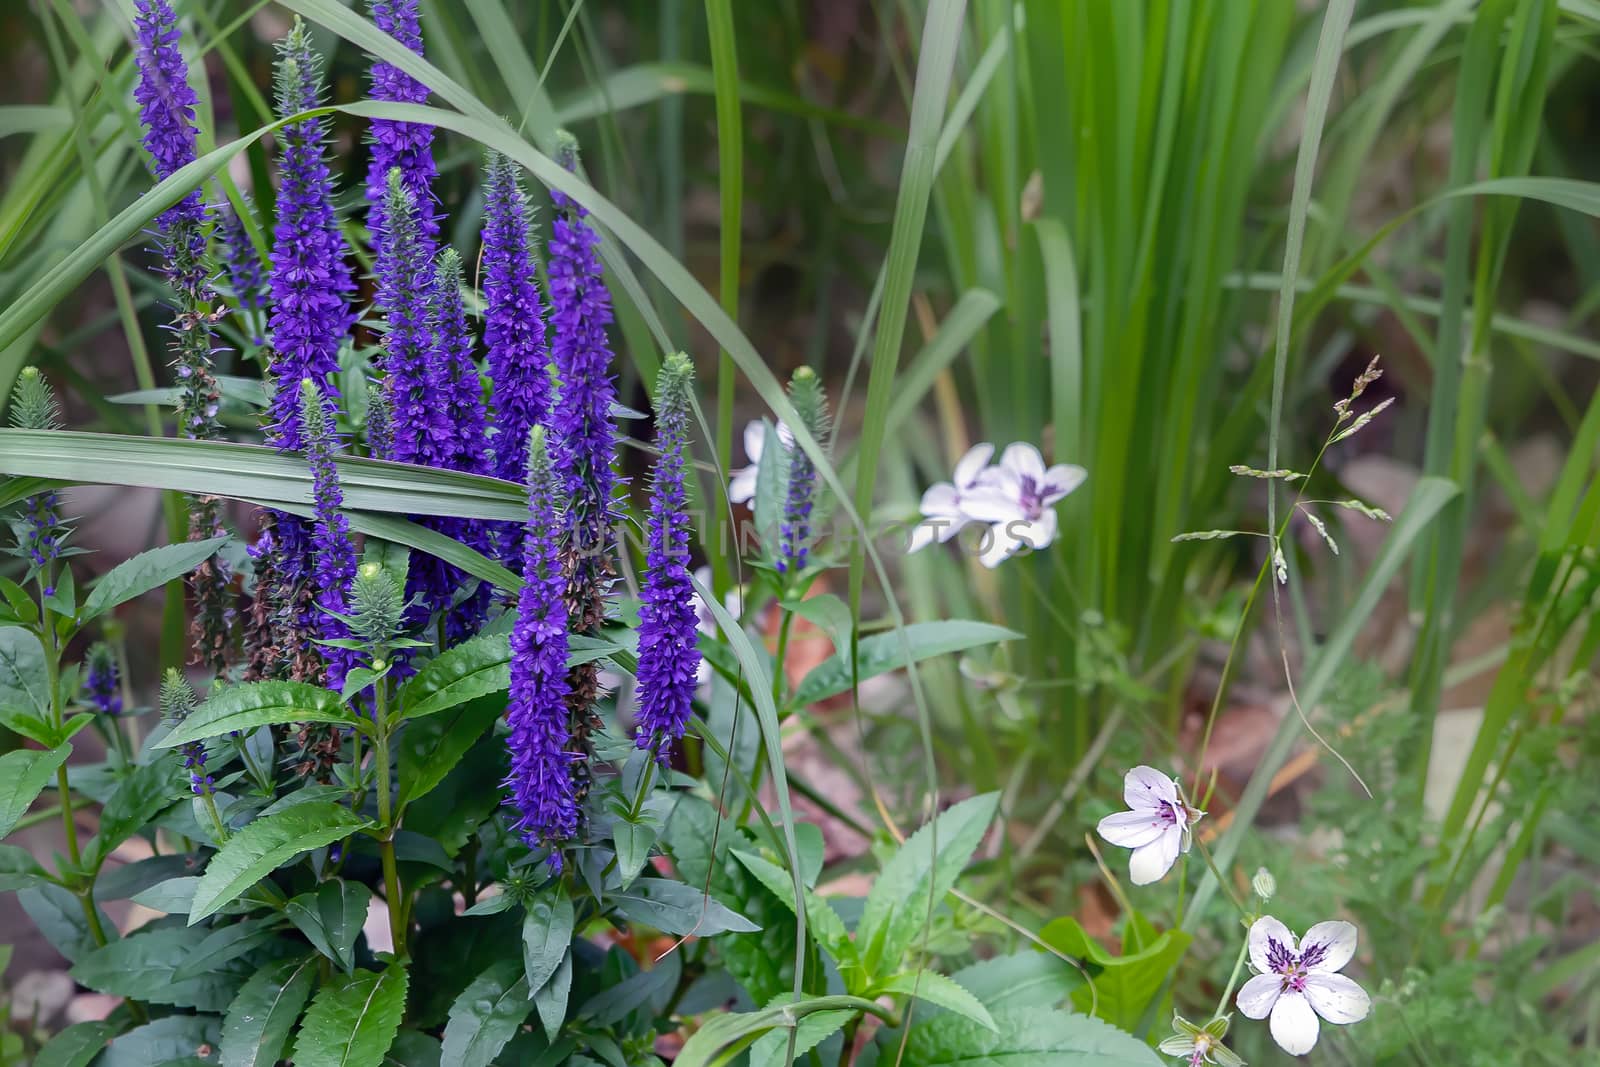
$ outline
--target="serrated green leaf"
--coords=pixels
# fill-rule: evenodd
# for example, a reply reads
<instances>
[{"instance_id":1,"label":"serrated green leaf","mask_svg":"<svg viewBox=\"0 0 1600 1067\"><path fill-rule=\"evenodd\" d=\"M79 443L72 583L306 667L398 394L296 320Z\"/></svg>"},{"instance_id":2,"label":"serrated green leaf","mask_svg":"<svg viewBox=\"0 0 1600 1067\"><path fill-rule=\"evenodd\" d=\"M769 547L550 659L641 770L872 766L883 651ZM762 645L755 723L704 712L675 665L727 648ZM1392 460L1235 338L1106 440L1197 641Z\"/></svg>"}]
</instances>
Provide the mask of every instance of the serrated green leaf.
<instances>
[{"instance_id":1,"label":"serrated green leaf","mask_svg":"<svg viewBox=\"0 0 1600 1067\"><path fill-rule=\"evenodd\" d=\"M257 881L286 861L302 852L340 840L371 825L369 820L331 802L319 800L295 806L258 818L233 835L211 859L196 891L189 918L191 924L198 922L236 898Z\"/></svg>"},{"instance_id":2,"label":"serrated green leaf","mask_svg":"<svg viewBox=\"0 0 1600 1067\"><path fill-rule=\"evenodd\" d=\"M954 973L951 977L974 995L992 1012L1005 1008L1040 1007L1055 1008L1061 1006L1074 989L1084 982L1077 970L1056 956L1032 949L977 962Z\"/></svg>"},{"instance_id":3,"label":"serrated green leaf","mask_svg":"<svg viewBox=\"0 0 1600 1067\"><path fill-rule=\"evenodd\" d=\"M404 967L393 963L382 972L360 971L350 976L341 976L319 990L304 1018L294 1046L293 1061L297 1067L380 1067L397 1033L404 1011L409 978Z\"/></svg>"},{"instance_id":4,"label":"serrated green leaf","mask_svg":"<svg viewBox=\"0 0 1600 1067\"><path fill-rule=\"evenodd\" d=\"M398 766L400 804L406 805L428 794L438 786L486 731L490 730L505 711L506 701L502 696L492 695L474 700L420 720L407 723L400 734Z\"/></svg>"},{"instance_id":5,"label":"serrated green leaf","mask_svg":"<svg viewBox=\"0 0 1600 1067\"><path fill-rule=\"evenodd\" d=\"M802 1017L794 1028L795 1039L794 1062L799 1063L801 1057L840 1030L859 1013L849 1010L816 1011ZM749 1067L788 1067L788 1029L775 1029L759 1037L749 1049ZM785 999L792 999L792 994L784 994Z\"/></svg>"},{"instance_id":6,"label":"serrated green leaf","mask_svg":"<svg viewBox=\"0 0 1600 1067\"><path fill-rule=\"evenodd\" d=\"M747 1047L763 1034L773 1030L783 1033L786 1047L788 1029L797 1027L807 1016L823 1012L842 1011L858 1014L865 1008L877 1007L871 1002L854 996L821 996L794 1001L793 994L778 997L759 1011L716 1015L706 1021L685 1043L674 1063L674 1067L708 1067L712 1064L729 1062L722 1055Z\"/></svg>"},{"instance_id":7,"label":"serrated green leaf","mask_svg":"<svg viewBox=\"0 0 1600 1067\"><path fill-rule=\"evenodd\" d=\"M19 626L0 627L0 721L9 725L13 716L28 715L45 722L51 714L51 702L43 649L36 634Z\"/></svg>"},{"instance_id":8,"label":"serrated green leaf","mask_svg":"<svg viewBox=\"0 0 1600 1067\"><path fill-rule=\"evenodd\" d=\"M871 635L858 641L858 673L861 681L940 655L963 651L976 647L1021 638L1021 633L989 623L958 619L913 623L900 630ZM848 691L852 682L849 650L845 649L812 669L800 683L794 698L796 705L805 706Z\"/></svg>"},{"instance_id":9,"label":"serrated green leaf","mask_svg":"<svg viewBox=\"0 0 1600 1067\"><path fill-rule=\"evenodd\" d=\"M117 1025L104 1021L96 1020L77 1023L67 1027L50 1039L33 1058L33 1067L85 1067L106 1048L107 1044L118 1031Z\"/></svg>"},{"instance_id":10,"label":"serrated green leaf","mask_svg":"<svg viewBox=\"0 0 1600 1067\"><path fill-rule=\"evenodd\" d=\"M136 765L131 773L122 778L115 791L104 805L97 834L85 850L88 869L97 869L121 843L142 830L163 811L179 798L176 770L168 760L159 760L151 763Z\"/></svg>"},{"instance_id":11,"label":"serrated green leaf","mask_svg":"<svg viewBox=\"0 0 1600 1067\"><path fill-rule=\"evenodd\" d=\"M896 969L930 914L930 909L942 901L975 851L998 806L998 794L985 794L957 803L912 835L888 862L870 890L857 929L856 943L868 974L877 975Z\"/></svg>"},{"instance_id":12,"label":"serrated green leaf","mask_svg":"<svg viewBox=\"0 0 1600 1067\"><path fill-rule=\"evenodd\" d=\"M972 993L950 978L936 972L924 970L918 973L903 973L876 984L869 995L896 994L915 997L958 1014L996 1033L998 1029L990 1013Z\"/></svg>"},{"instance_id":13,"label":"serrated green leaf","mask_svg":"<svg viewBox=\"0 0 1600 1067\"><path fill-rule=\"evenodd\" d=\"M528 981L517 960L502 960L473 980L452 1005L443 1037L441 1067L489 1067L535 1007L529 993Z\"/></svg>"},{"instance_id":14,"label":"serrated green leaf","mask_svg":"<svg viewBox=\"0 0 1600 1067\"><path fill-rule=\"evenodd\" d=\"M552 1042L556 1040L565 1021L571 990L573 971L572 954L570 948L563 955L560 963L551 978L534 993L534 1003L547 1037Z\"/></svg>"},{"instance_id":15,"label":"serrated green leaf","mask_svg":"<svg viewBox=\"0 0 1600 1067\"><path fill-rule=\"evenodd\" d=\"M557 971L570 950L575 926L575 912L573 903L561 882L557 881L540 891L528 902L522 928L524 973L530 990L541 990Z\"/></svg>"},{"instance_id":16,"label":"serrated green leaf","mask_svg":"<svg viewBox=\"0 0 1600 1067\"><path fill-rule=\"evenodd\" d=\"M200 705L179 726L156 743L154 747L170 749L192 742L235 732L246 732L262 726L305 722L343 724L356 728L364 727L366 722L353 715L336 694L323 687L300 682L269 681L228 686Z\"/></svg>"},{"instance_id":17,"label":"serrated green leaf","mask_svg":"<svg viewBox=\"0 0 1600 1067\"><path fill-rule=\"evenodd\" d=\"M285 908L285 915L311 942L319 951L348 972L354 967L353 948L369 912L371 891L361 883L336 879L323 883L313 892L302 894L290 900Z\"/></svg>"},{"instance_id":18,"label":"serrated green leaf","mask_svg":"<svg viewBox=\"0 0 1600 1067\"><path fill-rule=\"evenodd\" d=\"M1001 1064L1018 1067L1156 1067L1164 1062L1152 1049L1130 1035L1092 1017L1047 1009L1006 1009L994 1014L995 1031L957 1014L940 1014L914 1025L905 1046L904 1067L988 1067Z\"/></svg>"},{"instance_id":19,"label":"serrated green leaf","mask_svg":"<svg viewBox=\"0 0 1600 1067\"><path fill-rule=\"evenodd\" d=\"M279 1061L293 1026L310 996L316 977L315 959L307 957L283 961L260 971L247 980L227 1009L220 1046L221 1067L270 1067Z\"/></svg>"},{"instance_id":20,"label":"serrated green leaf","mask_svg":"<svg viewBox=\"0 0 1600 1067\"><path fill-rule=\"evenodd\" d=\"M508 690L510 678L510 658L509 635L490 634L475 637L446 651L428 663L400 689L396 697L402 717L409 719L421 718L490 694Z\"/></svg>"},{"instance_id":21,"label":"serrated green leaf","mask_svg":"<svg viewBox=\"0 0 1600 1067\"><path fill-rule=\"evenodd\" d=\"M8 835L72 751L71 746L64 744L48 751L18 750L0 756L0 838Z\"/></svg>"},{"instance_id":22,"label":"serrated green leaf","mask_svg":"<svg viewBox=\"0 0 1600 1067\"><path fill-rule=\"evenodd\" d=\"M175 983L205 975L275 939L277 920L273 915L224 924L215 928L190 952L171 977Z\"/></svg>"},{"instance_id":23,"label":"serrated green leaf","mask_svg":"<svg viewBox=\"0 0 1600 1067\"><path fill-rule=\"evenodd\" d=\"M215 554L230 538L225 535L206 540L166 545L148 550L118 564L97 581L85 601L78 622L85 623L115 607L187 574Z\"/></svg>"},{"instance_id":24,"label":"serrated green leaf","mask_svg":"<svg viewBox=\"0 0 1600 1067\"><path fill-rule=\"evenodd\" d=\"M114 1039L95 1063L95 1067L148 1067L180 1063L186 1065L198 1062L215 1063L215 1049L219 1040L220 1019L213 1015L172 1015L135 1028Z\"/></svg>"},{"instance_id":25,"label":"serrated green leaf","mask_svg":"<svg viewBox=\"0 0 1600 1067\"><path fill-rule=\"evenodd\" d=\"M727 932L749 932L759 930L759 926L693 887L670 879L653 877L638 880L628 890L612 895L614 909L628 919L668 934L707 936Z\"/></svg>"},{"instance_id":26,"label":"serrated green leaf","mask_svg":"<svg viewBox=\"0 0 1600 1067\"><path fill-rule=\"evenodd\" d=\"M96 991L156 1003L219 1012L225 1009L245 976L237 967L230 972L212 973L180 981L175 978L181 966L212 932L203 929L187 928L165 928L140 931L85 954L69 972L76 981Z\"/></svg>"},{"instance_id":27,"label":"serrated green leaf","mask_svg":"<svg viewBox=\"0 0 1600 1067\"><path fill-rule=\"evenodd\" d=\"M808 889L805 902L806 916L810 932L820 946L833 957L850 992L859 992L862 976L862 966L856 945L843 921L828 902ZM764 858L735 848L731 854L763 885L792 911L796 908L792 881L790 874Z\"/></svg>"}]
</instances>

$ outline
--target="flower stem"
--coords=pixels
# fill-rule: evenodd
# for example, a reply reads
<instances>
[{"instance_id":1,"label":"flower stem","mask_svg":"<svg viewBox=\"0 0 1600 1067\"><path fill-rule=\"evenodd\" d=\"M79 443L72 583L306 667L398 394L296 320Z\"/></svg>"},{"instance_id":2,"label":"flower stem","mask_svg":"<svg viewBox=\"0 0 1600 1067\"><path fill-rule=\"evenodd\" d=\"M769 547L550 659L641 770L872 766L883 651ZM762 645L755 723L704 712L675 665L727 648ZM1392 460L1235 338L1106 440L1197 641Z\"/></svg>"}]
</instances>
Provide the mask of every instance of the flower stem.
<instances>
[{"instance_id":1,"label":"flower stem","mask_svg":"<svg viewBox=\"0 0 1600 1067\"><path fill-rule=\"evenodd\" d=\"M376 703L375 719L377 731L373 746L375 755L377 804L382 833L380 848L393 949L398 959L406 958L406 902L403 897L394 848L395 830L391 800L390 733L387 711L387 686L382 678L374 687Z\"/></svg>"},{"instance_id":2,"label":"flower stem","mask_svg":"<svg viewBox=\"0 0 1600 1067\"><path fill-rule=\"evenodd\" d=\"M1213 1014L1213 1018L1220 1018L1224 1016L1227 1005L1232 996L1241 973L1243 965L1247 957L1249 941L1248 934L1242 942L1226 987Z\"/></svg>"}]
</instances>

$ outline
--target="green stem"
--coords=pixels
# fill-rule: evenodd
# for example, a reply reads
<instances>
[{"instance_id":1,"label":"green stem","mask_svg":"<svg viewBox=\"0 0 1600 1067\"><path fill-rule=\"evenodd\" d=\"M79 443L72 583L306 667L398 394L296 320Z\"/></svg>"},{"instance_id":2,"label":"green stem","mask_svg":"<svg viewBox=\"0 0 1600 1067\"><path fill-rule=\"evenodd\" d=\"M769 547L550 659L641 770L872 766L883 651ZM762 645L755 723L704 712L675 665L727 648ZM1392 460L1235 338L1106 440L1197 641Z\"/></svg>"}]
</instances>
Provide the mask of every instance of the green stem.
<instances>
[{"instance_id":1,"label":"green stem","mask_svg":"<svg viewBox=\"0 0 1600 1067\"><path fill-rule=\"evenodd\" d=\"M1241 944L1240 949L1226 987L1213 1014L1214 1019L1224 1017L1227 1005L1232 996L1248 953L1248 934Z\"/></svg>"},{"instance_id":2,"label":"green stem","mask_svg":"<svg viewBox=\"0 0 1600 1067\"><path fill-rule=\"evenodd\" d=\"M375 686L377 735L374 741L378 814L382 833L380 846L386 898L388 903L390 931L397 959L406 959L406 902L403 897L394 848L395 830L391 798L390 737L387 710L387 686L381 678Z\"/></svg>"},{"instance_id":3,"label":"green stem","mask_svg":"<svg viewBox=\"0 0 1600 1067\"><path fill-rule=\"evenodd\" d=\"M1230 900L1244 919L1248 922L1253 918L1234 888L1224 877L1216 865L1211 855L1210 851L1198 835L1194 835L1192 839L1195 847L1201 854L1208 868Z\"/></svg>"},{"instance_id":4,"label":"green stem","mask_svg":"<svg viewBox=\"0 0 1600 1067\"><path fill-rule=\"evenodd\" d=\"M227 840L229 835L216 807L213 793L208 789L201 796L216 843L219 848Z\"/></svg>"}]
</instances>

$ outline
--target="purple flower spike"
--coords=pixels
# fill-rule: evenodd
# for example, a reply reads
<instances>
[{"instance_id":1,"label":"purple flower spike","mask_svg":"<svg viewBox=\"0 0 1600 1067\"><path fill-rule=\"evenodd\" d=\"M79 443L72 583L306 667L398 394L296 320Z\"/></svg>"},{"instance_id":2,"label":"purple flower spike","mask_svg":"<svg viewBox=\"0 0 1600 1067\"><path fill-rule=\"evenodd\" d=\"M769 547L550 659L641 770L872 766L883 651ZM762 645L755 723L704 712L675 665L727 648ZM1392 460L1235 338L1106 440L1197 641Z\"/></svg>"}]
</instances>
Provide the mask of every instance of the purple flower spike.
<instances>
[{"instance_id":1,"label":"purple flower spike","mask_svg":"<svg viewBox=\"0 0 1600 1067\"><path fill-rule=\"evenodd\" d=\"M794 576L808 565L812 538L811 515L815 502L817 473L810 456L794 442L787 444L788 469L784 511L780 531L780 549L776 563L779 571ZM808 430L819 444L826 445L830 428L825 395L819 377L808 367L800 367L792 376L789 389L790 399Z\"/></svg>"},{"instance_id":2,"label":"purple flower spike","mask_svg":"<svg viewBox=\"0 0 1600 1067\"><path fill-rule=\"evenodd\" d=\"M552 395L543 307L534 279L534 257L529 206L514 164L497 153L489 154L483 248L485 335L491 381L495 436L493 440L494 476L517 482L525 476L528 433L533 426L547 423ZM518 558L520 536L510 529L501 547L506 558Z\"/></svg>"},{"instance_id":3,"label":"purple flower spike","mask_svg":"<svg viewBox=\"0 0 1600 1067\"><path fill-rule=\"evenodd\" d=\"M105 642L96 642L89 650L86 660L87 667L84 684L84 694L88 703L104 715L119 716L125 707L121 692L120 673L115 653Z\"/></svg>"},{"instance_id":4,"label":"purple flower spike","mask_svg":"<svg viewBox=\"0 0 1600 1067\"><path fill-rule=\"evenodd\" d=\"M247 317L251 344L259 346L265 342L260 332L259 313L264 305L265 286L261 259L239 212L230 205L223 209L217 222L223 271L240 309ZM254 215L250 200L246 196L243 202L245 214Z\"/></svg>"},{"instance_id":5,"label":"purple flower spike","mask_svg":"<svg viewBox=\"0 0 1600 1067\"><path fill-rule=\"evenodd\" d=\"M315 520L311 535L313 565L312 578L317 607L321 609L316 631L324 641L344 639L351 635L339 615L349 614L350 590L356 574L357 561L346 516L342 513L343 495L334 458L337 442L326 412L326 403L313 381L305 378L298 389L306 443L305 454L312 473ZM360 664L355 650L324 645L327 688L339 693L350 670Z\"/></svg>"},{"instance_id":6,"label":"purple flower spike","mask_svg":"<svg viewBox=\"0 0 1600 1067\"><path fill-rule=\"evenodd\" d=\"M519 598L516 621L510 640L512 655L508 716L511 771L504 784L509 792L508 804L518 813L512 828L532 847L549 846L551 867L561 869L560 843L576 835L578 820L572 756L569 752L567 661L568 647L565 579L561 557L561 492L550 462L542 426L531 430L528 454L529 518L525 528L523 564L525 583Z\"/></svg>"},{"instance_id":7,"label":"purple flower spike","mask_svg":"<svg viewBox=\"0 0 1600 1067\"><path fill-rule=\"evenodd\" d=\"M438 234L438 224L430 208L433 203L431 185L438 172L431 151L435 128L430 125L401 121L375 119L371 121L372 153L368 174L369 228L375 248L380 247L387 235L389 170L399 168L408 191L419 206L419 226L423 242L430 250ZM375 26L421 57L424 53L418 13L418 0L371 0L370 9ZM424 105L430 93L426 86L386 61L373 62L371 95L375 100Z\"/></svg>"},{"instance_id":8,"label":"purple flower spike","mask_svg":"<svg viewBox=\"0 0 1600 1067\"><path fill-rule=\"evenodd\" d=\"M274 391L269 412L269 442L285 452L306 448L300 415L300 381L308 378L316 385L330 419L335 411L338 350L353 320L349 295L355 288L334 205L333 181L326 161L325 132L321 119L309 119L285 126L279 135L282 147L271 275L273 307L269 325L272 344L272 372L281 387ZM320 57L312 50L305 26L298 19L280 47L277 79L279 116L284 117L318 106L321 95Z\"/></svg>"},{"instance_id":9,"label":"purple flower spike","mask_svg":"<svg viewBox=\"0 0 1600 1067\"><path fill-rule=\"evenodd\" d=\"M689 358L678 352L666 358L658 379L656 406L656 439L658 450L651 489L646 573L642 592L638 649L638 685L637 746L653 750L664 765L675 742L682 737L691 709L701 657L697 649L698 626L694 591L689 572L689 522L684 484L685 454L693 370Z\"/></svg>"},{"instance_id":10,"label":"purple flower spike","mask_svg":"<svg viewBox=\"0 0 1600 1067\"><path fill-rule=\"evenodd\" d=\"M188 82L187 66L177 46L180 35L176 25L176 17L167 0L135 0L136 59L140 75L135 94L144 133L143 142L152 158L152 170L162 180L196 159L195 107L199 99ZM160 217L161 228L169 229L180 217L200 221L204 213L200 190L196 189Z\"/></svg>"},{"instance_id":11,"label":"purple flower spike","mask_svg":"<svg viewBox=\"0 0 1600 1067\"><path fill-rule=\"evenodd\" d=\"M389 401L388 448L380 457L396 461L434 465L435 440L448 441L452 435L449 412L430 402L429 358L431 346L427 300L431 284L431 252L422 242L414 200L397 169L390 171L387 199L390 228L388 239L378 246L375 267L378 285L375 302L387 320L382 366L385 379L383 387Z\"/></svg>"}]
</instances>

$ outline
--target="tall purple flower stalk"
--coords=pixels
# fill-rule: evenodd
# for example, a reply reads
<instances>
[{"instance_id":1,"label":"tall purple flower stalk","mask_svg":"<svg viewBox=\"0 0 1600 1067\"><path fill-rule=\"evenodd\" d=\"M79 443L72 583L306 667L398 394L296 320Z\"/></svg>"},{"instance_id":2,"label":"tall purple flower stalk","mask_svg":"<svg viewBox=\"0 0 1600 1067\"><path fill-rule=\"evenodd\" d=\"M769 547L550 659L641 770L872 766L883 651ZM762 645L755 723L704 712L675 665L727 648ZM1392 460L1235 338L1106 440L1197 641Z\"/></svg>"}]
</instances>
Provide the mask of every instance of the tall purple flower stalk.
<instances>
[{"instance_id":1,"label":"tall purple flower stalk","mask_svg":"<svg viewBox=\"0 0 1600 1067\"><path fill-rule=\"evenodd\" d=\"M18 545L17 551L25 563L27 579L37 579L45 596L54 594L55 563L61 557L69 531L60 518L58 498L54 491L46 491L25 499L22 504L20 521L13 525ZM59 404L50 386L37 368L29 366L21 371L13 390L9 419L16 428L30 430L57 430L61 425Z\"/></svg>"},{"instance_id":2,"label":"tall purple flower stalk","mask_svg":"<svg viewBox=\"0 0 1600 1067\"><path fill-rule=\"evenodd\" d=\"M417 461L439 468L481 474L488 474L488 455L481 379L473 357L473 339L462 297L462 266L459 254L447 246L435 258L428 304L431 343L427 359L423 404L449 417L429 424ZM417 597L416 623L439 611L447 614L446 635L454 640L475 633L487 609L489 588L481 583L458 603L454 603L458 589L471 579L456 567L429 555L413 555L408 592ZM476 520L432 518L426 524L483 552L491 551L485 524Z\"/></svg>"},{"instance_id":3,"label":"tall purple flower stalk","mask_svg":"<svg viewBox=\"0 0 1600 1067\"><path fill-rule=\"evenodd\" d=\"M597 253L598 236L587 222L587 211L564 194L551 190L556 209L548 252L552 354L560 383L550 421L553 466L568 501L567 543L568 611L575 632L594 633L604 620L606 595L615 574L613 533L615 475L613 468L616 432L610 413L616 390L610 371L612 355L605 331L613 316ZM593 709L599 693L598 667L591 662L572 669L569 702L575 750L587 752L589 732L598 724ZM565 134L559 158L570 171L577 166L576 142Z\"/></svg>"},{"instance_id":4,"label":"tall purple flower stalk","mask_svg":"<svg viewBox=\"0 0 1600 1067\"><path fill-rule=\"evenodd\" d=\"M265 287L262 262L239 211L228 204L220 213L218 227L223 273L247 321L246 326L252 345L261 346L265 339L261 333L261 311L264 305ZM254 214L248 196L243 199L244 214Z\"/></svg>"},{"instance_id":5,"label":"tall purple flower stalk","mask_svg":"<svg viewBox=\"0 0 1600 1067\"><path fill-rule=\"evenodd\" d=\"M102 713L111 716L120 715L124 707L120 681L120 674L115 651L103 641L91 646L86 657L86 670L84 684L84 694L88 703Z\"/></svg>"},{"instance_id":6,"label":"tall purple flower stalk","mask_svg":"<svg viewBox=\"0 0 1600 1067\"><path fill-rule=\"evenodd\" d=\"M511 771L504 784L509 792L508 804L518 813L513 828L532 847L551 846L550 865L558 871L561 865L560 843L576 835L578 818L567 710L568 619L565 603L566 583L561 556L561 488L553 470L542 426L531 430L528 452L529 515L523 541L523 572L525 580L510 641L512 654L508 716Z\"/></svg>"},{"instance_id":7,"label":"tall purple flower stalk","mask_svg":"<svg viewBox=\"0 0 1600 1067\"><path fill-rule=\"evenodd\" d=\"M534 251L529 205L514 163L498 153L490 153L486 170L486 197L483 250L486 343L490 373L495 434L493 444L495 477L518 482L525 473L528 433L534 425L544 425L549 417L553 388L549 372L544 310L535 281Z\"/></svg>"},{"instance_id":8,"label":"tall purple flower stalk","mask_svg":"<svg viewBox=\"0 0 1600 1067\"><path fill-rule=\"evenodd\" d=\"M788 466L783 517L780 528L780 544L776 564L780 571L792 576L803 570L808 563L812 537L811 515L815 504L817 472L811 457L795 443L787 447ZM825 397L820 380L809 367L800 367L792 376L789 388L790 399L800 416L801 422L820 445L826 445L831 427Z\"/></svg>"},{"instance_id":9,"label":"tall purple flower stalk","mask_svg":"<svg viewBox=\"0 0 1600 1067\"><path fill-rule=\"evenodd\" d=\"M381 365L384 375L383 387L390 404L387 451L380 458L436 466L441 446L435 442L449 442L454 436L449 412L432 401L429 365L432 341L427 298L431 287L431 251L422 241L414 199L397 169L390 172L387 200L389 237L378 246L375 262L377 281L376 303L386 318Z\"/></svg>"},{"instance_id":10,"label":"tall purple flower stalk","mask_svg":"<svg viewBox=\"0 0 1600 1067\"><path fill-rule=\"evenodd\" d=\"M287 452L305 448L300 422L300 381L310 378L322 395L325 411L333 413L338 392L335 381L339 348L353 320L349 298L355 287L345 244L335 211L333 181L326 159L326 132L321 119L311 118L284 127L280 133L280 178L271 262L272 311L270 321L272 372L282 387L274 391L269 413L269 442ZM277 75L277 109L281 118L319 106L322 93L321 59L311 47L307 29L299 18L281 44Z\"/></svg>"},{"instance_id":11,"label":"tall purple flower stalk","mask_svg":"<svg viewBox=\"0 0 1600 1067\"><path fill-rule=\"evenodd\" d=\"M220 393L213 370L214 344L212 321L215 297L210 285L211 269L206 260L205 208L198 188L160 216L158 221L164 271L177 297L172 326L174 365L180 391L176 407L180 432L193 439L212 439L220 435ZM140 73L135 93L153 172L163 180L194 160L197 132L193 124L196 95L188 82L186 65L176 43L179 38L175 16L166 0L136 0L135 24L136 36L135 58ZM194 569L188 582L197 604L191 631L194 660L220 674L226 664L230 642L231 603L230 576L219 557L213 557ZM189 539L198 541L222 533L220 509L215 497L190 498Z\"/></svg>"},{"instance_id":12,"label":"tall purple flower stalk","mask_svg":"<svg viewBox=\"0 0 1600 1067\"><path fill-rule=\"evenodd\" d=\"M636 729L638 747L652 749L664 765L674 743L682 737L691 709L701 657L697 647L698 621L689 569L689 522L684 481L684 469L693 368L686 355L677 352L666 359L658 376L655 429L658 453L653 472L648 523L648 544L638 640L638 711Z\"/></svg>"},{"instance_id":13,"label":"tall purple flower stalk","mask_svg":"<svg viewBox=\"0 0 1600 1067\"><path fill-rule=\"evenodd\" d=\"M312 474L315 521L311 535L313 554L312 582L316 592L316 604L319 609L318 632L323 641L341 640L351 636L341 616L350 612L350 592L356 573L357 562L347 517L342 513L343 495L334 459L337 443L320 390L310 378L302 380L299 391L307 461ZM348 671L359 664L356 651L328 644L323 653L327 663L325 686L336 692L342 691Z\"/></svg>"},{"instance_id":14,"label":"tall purple flower stalk","mask_svg":"<svg viewBox=\"0 0 1600 1067\"><path fill-rule=\"evenodd\" d=\"M430 253L438 234L438 223L432 212L433 197L431 185L438 172L431 151L434 132L432 125L374 118L371 123L372 153L367 177L368 221L375 250L381 246L387 235L389 171L397 167L401 171L403 182L418 206L421 241ZM370 9L375 26L421 57L424 52L418 12L418 0L371 0ZM428 88L387 61L373 62L371 94L374 100L424 105L429 95Z\"/></svg>"}]
</instances>

